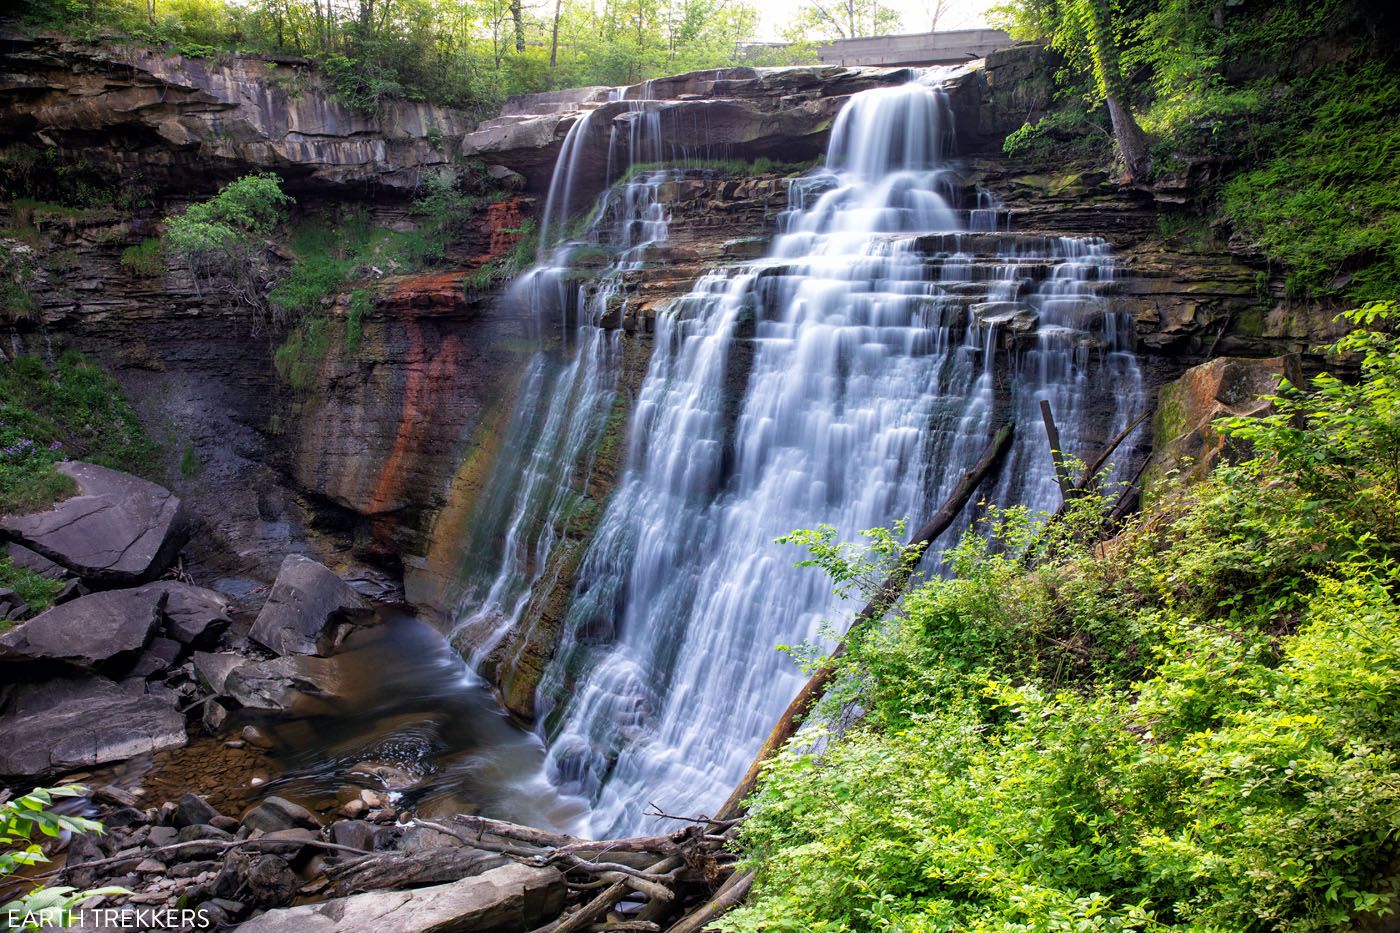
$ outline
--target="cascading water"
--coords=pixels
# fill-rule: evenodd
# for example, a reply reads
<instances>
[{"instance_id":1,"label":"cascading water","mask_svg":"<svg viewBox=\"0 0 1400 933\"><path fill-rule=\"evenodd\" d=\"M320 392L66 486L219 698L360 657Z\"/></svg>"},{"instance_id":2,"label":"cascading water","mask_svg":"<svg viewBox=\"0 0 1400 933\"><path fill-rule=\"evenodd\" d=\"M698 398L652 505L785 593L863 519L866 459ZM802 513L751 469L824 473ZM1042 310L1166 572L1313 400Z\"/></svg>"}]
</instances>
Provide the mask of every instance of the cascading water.
<instances>
[{"instance_id":1,"label":"cascading water","mask_svg":"<svg viewBox=\"0 0 1400 933\"><path fill-rule=\"evenodd\" d=\"M657 196L657 188L674 176L670 171L647 172L605 193L582 235L552 249L545 260L519 278L505 299L530 309L541 330L541 347L529 361L513 416L506 432L507 444L482 500L486 505L509 503L508 513L481 518L482 537L499 559L472 561L480 572L463 580L453 641L467 647L473 666L480 667L521 621L571 509L576 506L590 470L589 463L613 406L621 357L621 332L599 325L617 299L622 277L639 268L645 247L667 240L669 219ZM600 274L581 274L580 263L610 256ZM559 163L574 172L567 145Z\"/></svg>"},{"instance_id":2,"label":"cascading water","mask_svg":"<svg viewBox=\"0 0 1400 933\"><path fill-rule=\"evenodd\" d=\"M791 530L828 522L846 539L865 528L926 517L981 451L998 420L1015 419L1022 427L996 490L996 500L1045 509L1058 496L1035 407L1048 398L1063 426L1064 448L1077 451L1123 426L1143 405L1139 374L1123 327L1101 296L1112 279L1113 261L1102 241L1001 234L1005 218L984 195L966 195L949 159L950 115L940 90L914 83L856 94L833 127L826 167L792 184L790 212L768 259L707 275L656 320L654 354L629 427L628 466L588 549L560 648L540 690L541 708L551 708L549 773L559 788L592 801L588 830L599 837L641 829L648 800L677 812L709 812L728 793L804 677L774 646L819 639L823 620L849 615L817 572L793 568L798 554L773 539ZM570 383L557 381L551 413Z\"/></svg>"}]
</instances>

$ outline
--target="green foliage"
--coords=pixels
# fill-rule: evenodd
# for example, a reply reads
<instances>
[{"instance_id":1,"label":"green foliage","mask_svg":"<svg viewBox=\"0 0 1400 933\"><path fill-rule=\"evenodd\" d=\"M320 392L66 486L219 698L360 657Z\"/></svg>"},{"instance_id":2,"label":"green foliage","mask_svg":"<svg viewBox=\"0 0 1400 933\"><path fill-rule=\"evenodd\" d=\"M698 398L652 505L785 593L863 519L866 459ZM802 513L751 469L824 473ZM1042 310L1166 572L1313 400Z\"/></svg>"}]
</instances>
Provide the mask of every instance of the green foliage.
<instances>
[{"instance_id":1,"label":"green foliage","mask_svg":"<svg viewBox=\"0 0 1400 933\"><path fill-rule=\"evenodd\" d=\"M897 31L903 19L897 9L879 0L807 0L793 15L789 28L784 33L785 37L795 42L815 40L819 41L881 35Z\"/></svg>"},{"instance_id":2,"label":"green foliage","mask_svg":"<svg viewBox=\"0 0 1400 933\"><path fill-rule=\"evenodd\" d=\"M152 277L162 275L165 270L164 247L159 237L147 237L138 244L128 247L122 252L120 260L122 266L138 276Z\"/></svg>"},{"instance_id":3,"label":"green foliage","mask_svg":"<svg viewBox=\"0 0 1400 933\"><path fill-rule=\"evenodd\" d=\"M1071 102L1040 119L1035 124L1027 123L1006 137L1003 143L1003 151L1009 155L1063 164L1066 157L1106 161L1112 153L1112 136L1103 114L1089 110L1081 103Z\"/></svg>"},{"instance_id":4,"label":"green foliage","mask_svg":"<svg viewBox=\"0 0 1400 933\"><path fill-rule=\"evenodd\" d=\"M280 179L272 173L258 173L241 177L225 186L213 197L190 205L181 212L166 218L166 246L187 263L197 288L204 282L215 282L231 291L232 297L251 310L255 330L260 328L270 313L277 321L279 308L275 301L270 309L264 296L270 274L267 268L266 239L286 218L287 209L294 201L282 191Z\"/></svg>"},{"instance_id":5,"label":"green foliage","mask_svg":"<svg viewBox=\"0 0 1400 933\"><path fill-rule=\"evenodd\" d=\"M0 557L0 586L14 590L17 595L37 613L49 607L64 587L64 582L45 578L30 570L14 566L9 557ZM6 623L0 621L0 629L8 627Z\"/></svg>"},{"instance_id":6,"label":"green foliage","mask_svg":"<svg viewBox=\"0 0 1400 933\"><path fill-rule=\"evenodd\" d=\"M181 475L188 479L199 473L203 465L191 441L186 441L179 466Z\"/></svg>"},{"instance_id":7,"label":"green foliage","mask_svg":"<svg viewBox=\"0 0 1400 933\"><path fill-rule=\"evenodd\" d=\"M57 798L72 798L84 795L87 789L76 784L52 788L38 788L25 795L0 804L0 882L22 868L50 861L40 843L33 838L36 831L43 837L56 838L65 832L77 835L103 832L102 824L87 818L62 814L49 809ZM82 891L69 886L39 887L0 906L0 914L22 919L9 929L28 930L71 925L73 908L96 896L131 893L124 888L112 887ZM27 922L31 916L36 922Z\"/></svg>"},{"instance_id":8,"label":"green foliage","mask_svg":"<svg viewBox=\"0 0 1400 933\"><path fill-rule=\"evenodd\" d=\"M1359 382L1319 379L1311 392L1282 389L1274 416L1222 425L1257 451L1250 461L1225 468L1099 547L1090 533L1107 499L1077 499L1068 526L1038 522L1021 510L994 510L945 558L951 575L916 587L881 625L852 633L819 721L834 722L853 705L865 714L814 757L790 746L768 769L741 837L758 878L748 903L720 924L728 931L785 930L1338 929L1394 912L1400 801L1400 624L1395 553L1400 543L1400 340L1392 330L1394 307L1375 306L1350 315L1363 327L1332 349L1362 360ZM796 536L840 584L868 591L893 539L878 535L870 562L821 531Z\"/></svg>"},{"instance_id":9,"label":"green foliage","mask_svg":"<svg viewBox=\"0 0 1400 933\"><path fill-rule=\"evenodd\" d=\"M36 358L24 357L0 363L0 512L23 512L41 508L74 491L72 480L54 470L53 463L72 457L151 477L159 469L159 448L146 433L112 377L73 351L63 354L52 371Z\"/></svg>"},{"instance_id":10,"label":"green foliage","mask_svg":"<svg viewBox=\"0 0 1400 933\"><path fill-rule=\"evenodd\" d=\"M1396 509L1400 490L1400 336L1396 336L1397 302L1375 303L1342 315L1344 321L1356 328L1331 347L1333 354L1359 357L1363 378L1358 382L1345 381L1325 372L1316 376L1308 392L1285 382L1272 401L1274 413L1257 419L1233 419L1222 423L1223 431L1252 443L1260 455L1250 467L1257 472L1273 471L1287 476L1306 493L1320 521L1337 512L1366 516L1363 523L1377 542L1400 540L1400 515Z\"/></svg>"},{"instance_id":11,"label":"green foliage","mask_svg":"<svg viewBox=\"0 0 1400 933\"><path fill-rule=\"evenodd\" d=\"M274 353L274 366L280 379L298 393L304 393L314 385L321 364L324 360L330 345L329 321L323 316L318 314L301 319Z\"/></svg>"},{"instance_id":12,"label":"green foliage","mask_svg":"<svg viewBox=\"0 0 1400 933\"><path fill-rule=\"evenodd\" d=\"M0 318L13 322L30 320L38 313L38 303L34 296L38 283L33 248L15 241L1 241L0 246Z\"/></svg>"},{"instance_id":13,"label":"green foliage","mask_svg":"<svg viewBox=\"0 0 1400 933\"><path fill-rule=\"evenodd\" d=\"M533 263L539 244L539 233L533 220L527 218L518 229L505 232L520 233L520 238L505 257L486 262L464 278L464 287L468 294L489 290L517 275Z\"/></svg>"},{"instance_id":14,"label":"green foliage","mask_svg":"<svg viewBox=\"0 0 1400 933\"><path fill-rule=\"evenodd\" d=\"M362 337L363 321L365 317L372 309L372 297L369 289L356 289L351 293L347 317L346 330L346 349L352 352L358 348Z\"/></svg>"},{"instance_id":15,"label":"green foliage","mask_svg":"<svg viewBox=\"0 0 1400 933\"><path fill-rule=\"evenodd\" d=\"M1400 85L1392 50L1358 27L1372 13L1359 1L1200 4L1188 0L1018 0L994 9L993 19L1019 38L1045 39L1064 56L1056 112L1009 135L1005 151L1014 155L1103 159L1103 153L1073 150L1074 131L1058 133L1058 124L1080 123L1080 139L1102 121L1099 106L1111 75L1095 67L1094 50L1110 41L1087 14L1111 8L1114 28L1112 43L1120 51L1122 95L1141 114L1141 124L1155 141L1150 148L1154 173L1159 177L1188 175L1203 213L1221 213L1240 238L1284 270L1290 298L1341 296L1354 303L1391 298L1400 293ZM1193 184L1198 176L1223 178L1223 184ZM1101 119L1081 122L1079 114L1086 107Z\"/></svg>"},{"instance_id":16,"label":"green foliage","mask_svg":"<svg viewBox=\"0 0 1400 933\"><path fill-rule=\"evenodd\" d=\"M745 58L741 44L755 33L758 16L753 4L722 0L614 0L602 8L576 0L544 5L512 4L511 0L401 0L393 4L322 4L308 0L235 2L231 0L162 0L151 5L135 0L110 0L85 4L67 0L27 0L23 14L31 26L56 28L90 37L115 33L190 56L212 56L233 50L310 56L342 102L364 112L374 112L388 99L430 100L485 111L510 94L583 85L634 83L655 76L739 63ZM288 93L302 89L297 78L292 77Z\"/></svg>"},{"instance_id":17,"label":"green foliage","mask_svg":"<svg viewBox=\"0 0 1400 933\"><path fill-rule=\"evenodd\" d=\"M1400 82L1385 64L1374 60L1357 69L1338 67L1295 83L1270 105L1271 120L1249 144L1266 158L1225 183L1222 208L1240 233L1295 273L1294 291L1321 295L1342 293L1354 301L1384 300L1400 294L1400 190L1394 182L1400 175Z\"/></svg>"},{"instance_id":18,"label":"green foliage","mask_svg":"<svg viewBox=\"0 0 1400 933\"><path fill-rule=\"evenodd\" d=\"M403 231L374 226L365 212L358 210L323 212L301 222L293 229L289 244L296 259L288 273L268 293L273 306L286 320L320 311L338 291L354 280L370 275L399 274L417 271L441 262L452 239L462 234L496 192L480 190L483 184L480 178L449 172L429 177L421 197L413 202L413 213L422 219L419 229ZM464 186L479 190L475 192L464 191Z\"/></svg>"}]
</instances>

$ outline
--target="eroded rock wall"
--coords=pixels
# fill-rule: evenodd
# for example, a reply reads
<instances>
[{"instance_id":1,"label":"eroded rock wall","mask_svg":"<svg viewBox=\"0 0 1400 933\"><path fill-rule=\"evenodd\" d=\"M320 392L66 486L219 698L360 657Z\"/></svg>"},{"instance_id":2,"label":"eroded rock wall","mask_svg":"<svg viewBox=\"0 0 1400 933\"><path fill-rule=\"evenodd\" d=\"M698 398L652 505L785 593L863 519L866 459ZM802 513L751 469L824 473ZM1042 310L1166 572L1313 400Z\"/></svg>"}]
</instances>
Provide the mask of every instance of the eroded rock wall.
<instances>
[{"instance_id":1,"label":"eroded rock wall","mask_svg":"<svg viewBox=\"0 0 1400 933\"><path fill-rule=\"evenodd\" d=\"M298 186L358 186L362 192L412 190L429 174L451 164L453 152L475 123L461 111L419 102L390 100L375 114L364 114L338 101L331 86L303 60L228 55L210 59L185 57L142 46L82 42L55 35L32 35L0 34L0 143L20 141L75 152L101 148L103 157L126 177L163 189L207 190L214 184L254 170L273 170Z\"/></svg>"}]
</instances>

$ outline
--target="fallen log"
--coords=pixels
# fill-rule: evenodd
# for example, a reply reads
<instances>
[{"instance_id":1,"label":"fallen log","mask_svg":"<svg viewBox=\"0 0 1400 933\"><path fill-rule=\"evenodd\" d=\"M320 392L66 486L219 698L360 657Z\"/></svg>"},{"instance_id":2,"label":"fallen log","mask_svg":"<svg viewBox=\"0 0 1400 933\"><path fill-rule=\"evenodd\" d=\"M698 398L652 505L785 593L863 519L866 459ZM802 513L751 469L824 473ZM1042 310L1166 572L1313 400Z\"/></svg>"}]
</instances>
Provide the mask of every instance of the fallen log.
<instances>
[{"instance_id":1,"label":"fallen log","mask_svg":"<svg viewBox=\"0 0 1400 933\"><path fill-rule=\"evenodd\" d=\"M754 881L754 874L750 872L740 874L736 873L721 887L711 899L675 924L668 928L668 933L698 933L708 924L739 904L747 894Z\"/></svg>"},{"instance_id":2,"label":"fallen log","mask_svg":"<svg viewBox=\"0 0 1400 933\"><path fill-rule=\"evenodd\" d=\"M1095 481L1096 475L1103 467L1108 459L1127 437L1149 418L1152 413L1151 409L1147 409L1118 434L1110 440L1104 449L1087 465L1076 487L1080 492L1087 491Z\"/></svg>"},{"instance_id":3,"label":"fallen log","mask_svg":"<svg viewBox=\"0 0 1400 933\"><path fill-rule=\"evenodd\" d=\"M1049 401L1041 399L1039 405L1047 436L1057 482L1061 492L1063 502L1075 497L1077 493L1064 460L1059 434Z\"/></svg>"},{"instance_id":4,"label":"fallen log","mask_svg":"<svg viewBox=\"0 0 1400 933\"><path fill-rule=\"evenodd\" d=\"M538 929L533 933L573 933L589 929L593 924L603 922L609 910L626 896L633 889L625 879L614 883L574 912L544 927ZM654 876L664 875L685 863L680 855L672 855L652 865L647 873Z\"/></svg>"},{"instance_id":5,"label":"fallen log","mask_svg":"<svg viewBox=\"0 0 1400 933\"><path fill-rule=\"evenodd\" d=\"M996 433L973 468L963 474L959 482L932 518L917 530L905 548L897 566L885 579L867 604L855 618L848 633L882 616L898 599L910 581L918 560L936 538L951 526L979 486L998 466L1010 444L1015 425L1007 424ZM834 673L833 661L844 655L846 642L844 638L830 657L830 661L816 671L784 712L744 776L716 815L715 820L720 823L742 816L745 801L754 791L761 768L796 732L803 718L825 691Z\"/></svg>"}]
</instances>

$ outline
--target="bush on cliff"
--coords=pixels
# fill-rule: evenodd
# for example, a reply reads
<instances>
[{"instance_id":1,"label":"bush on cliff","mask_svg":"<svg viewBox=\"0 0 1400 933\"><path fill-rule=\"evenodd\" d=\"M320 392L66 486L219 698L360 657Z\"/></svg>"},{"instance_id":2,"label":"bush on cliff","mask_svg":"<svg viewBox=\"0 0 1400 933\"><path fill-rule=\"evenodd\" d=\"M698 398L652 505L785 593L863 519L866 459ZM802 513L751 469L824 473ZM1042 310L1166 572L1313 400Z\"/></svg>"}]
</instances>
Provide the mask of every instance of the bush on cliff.
<instances>
[{"instance_id":1,"label":"bush on cliff","mask_svg":"<svg viewBox=\"0 0 1400 933\"><path fill-rule=\"evenodd\" d=\"M725 930L1334 929L1395 911L1400 807L1400 553L1400 348L1391 307L1375 307L1352 319L1385 331L1349 337L1339 349L1364 356L1362 378L1355 386L1324 377L1311 393L1285 388L1274 417L1224 426L1254 444L1255 459L1225 467L1099 547L1059 533L1055 558L1035 562L1045 530L1018 510L994 511L948 556L953 575L914 589L882 627L855 635L839 665L841 687L826 703L827 721L852 704L865 715L816 758L791 749L769 768L742 835L757 881L748 905L724 921Z\"/></svg>"},{"instance_id":2,"label":"bush on cliff","mask_svg":"<svg viewBox=\"0 0 1400 933\"><path fill-rule=\"evenodd\" d=\"M197 290L222 289L251 312L256 329L270 316L276 324L282 321L277 303L268 304L267 292L271 277L267 256L267 238L286 218L292 199L282 191L280 178L270 172L246 175L224 186L214 197L193 204L166 219L165 241L173 253L185 260Z\"/></svg>"}]
</instances>

